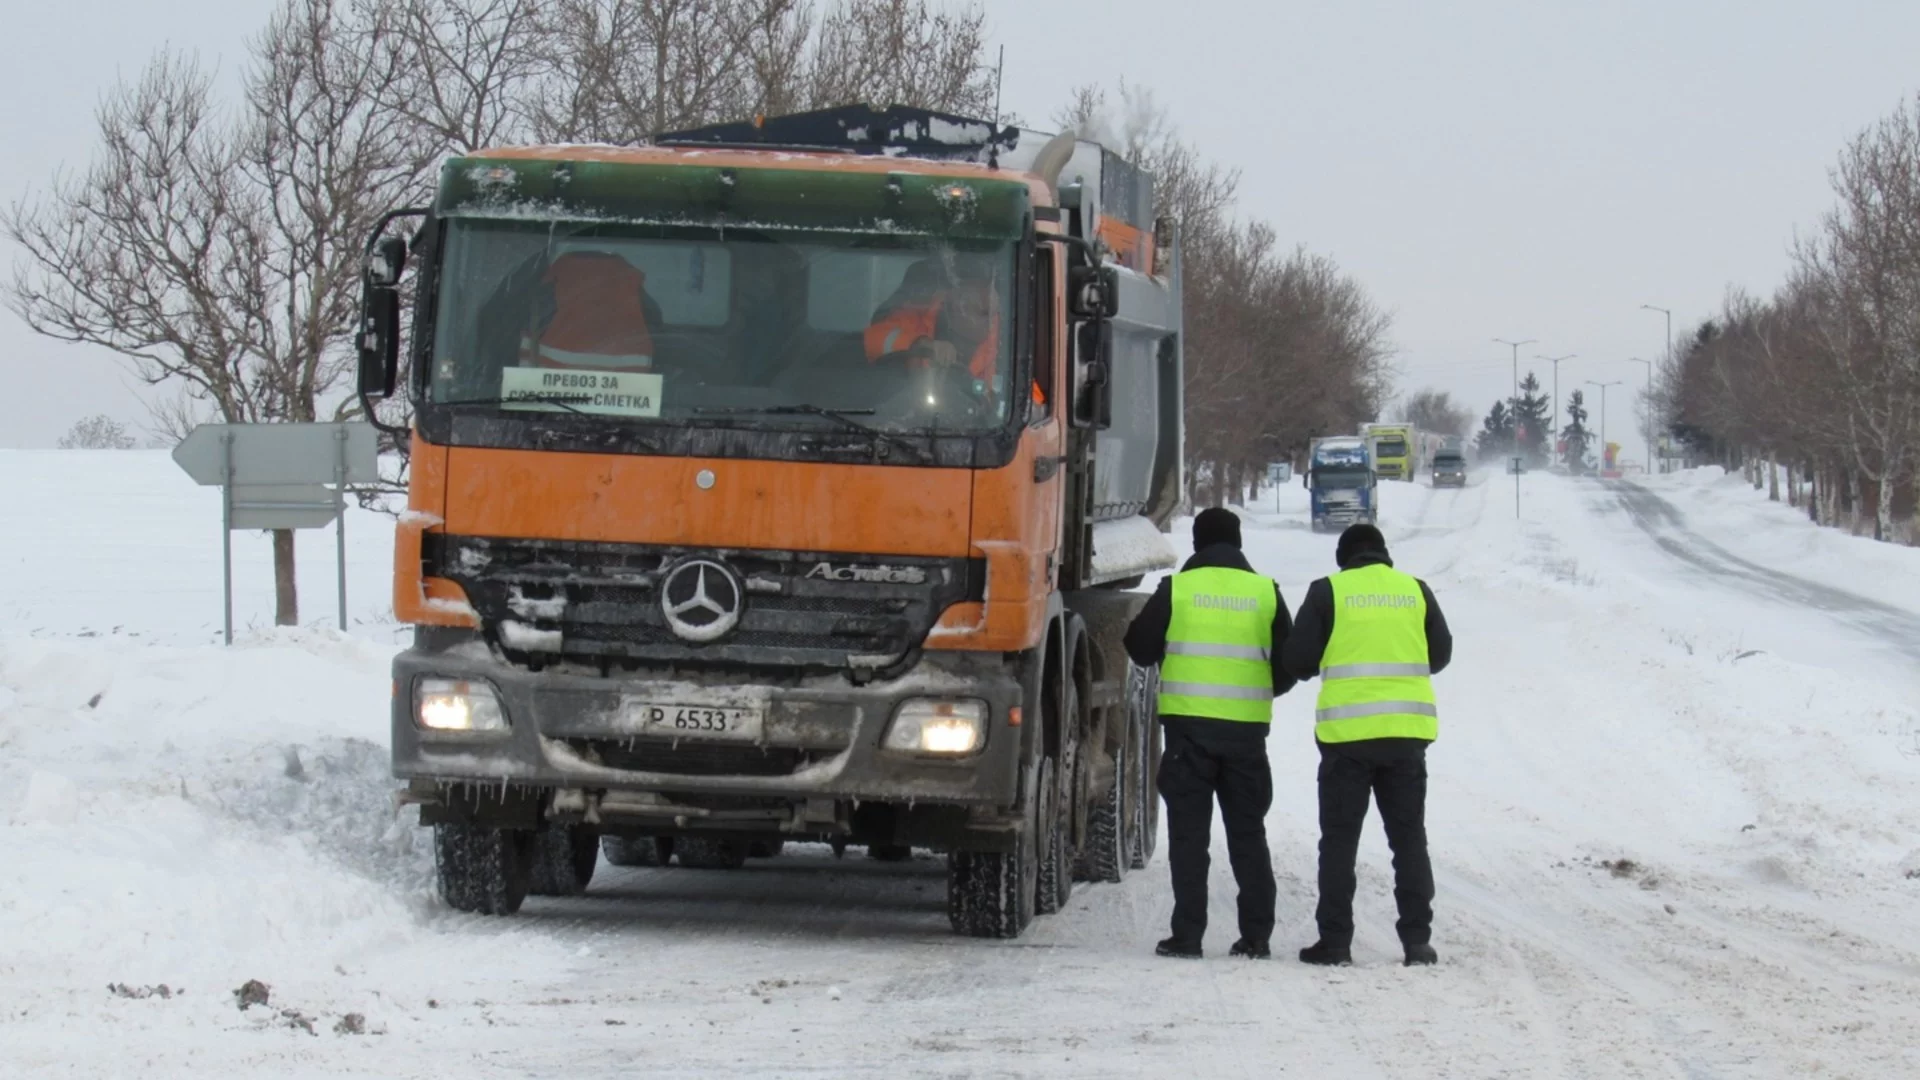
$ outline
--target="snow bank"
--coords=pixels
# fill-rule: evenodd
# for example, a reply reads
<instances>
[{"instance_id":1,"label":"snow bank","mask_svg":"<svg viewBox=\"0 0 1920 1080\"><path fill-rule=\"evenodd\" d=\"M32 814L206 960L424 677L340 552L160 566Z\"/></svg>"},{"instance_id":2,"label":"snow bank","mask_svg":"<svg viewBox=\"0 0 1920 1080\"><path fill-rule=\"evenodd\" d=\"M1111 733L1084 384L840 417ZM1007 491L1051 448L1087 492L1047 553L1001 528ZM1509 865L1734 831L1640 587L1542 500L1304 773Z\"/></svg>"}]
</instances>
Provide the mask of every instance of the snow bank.
<instances>
[{"instance_id":1,"label":"snow bank","mask_svg":"<svg viewBox=\"0 0 1920 1080\"><path fill-rule=\"evenodd\" d=\"M408 935L424 908L430 865L417 834L393 809L384 729L388 689L385 653L357 641L287 633L237 649L148 647L123 643L66 643L0 638L0 854L0 910L6 916L9 963L17 970L54 970L82 982L226 978L237 956L262 965L327 961L387 946Z\"/></svg>"},{"instance_id":2,"label":"snow bank","mask_svg":"<svg viewBox=\"0 0 1920 1080\"><path fill-rule=\"evenodd\" d=\"M1718 465L1641 478L1636 482L1675 503L1690 526L1709 534L1715 542L1743 557L1767 564L1789 567L1802 576L1854 591L1869 590L1877 597L1911 608L1920 609L1920 548L1880 542L1814 524L1803 509L1791 507L1784 501L1770 501L1767 488L1756 489L1737 474L1730 474Z\"/></svg>"}]
</instances>

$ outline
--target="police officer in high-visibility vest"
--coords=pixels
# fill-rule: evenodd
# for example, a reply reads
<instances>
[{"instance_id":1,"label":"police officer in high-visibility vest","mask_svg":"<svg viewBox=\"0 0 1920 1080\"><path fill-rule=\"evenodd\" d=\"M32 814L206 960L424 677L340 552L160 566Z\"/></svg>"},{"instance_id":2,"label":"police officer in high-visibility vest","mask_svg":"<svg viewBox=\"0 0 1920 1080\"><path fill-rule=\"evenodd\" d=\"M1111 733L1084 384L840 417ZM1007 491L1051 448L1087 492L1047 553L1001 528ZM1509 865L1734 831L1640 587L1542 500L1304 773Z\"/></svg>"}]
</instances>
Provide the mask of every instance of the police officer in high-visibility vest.
<instances>
[{"instance_id":1,"label":"police officer in high-visibility vest","mask_svg":"<svg viewBox=\"0 0 1920 1080\"><path fill-rule=\"evenodd\" d=\"M1200 959L1207 920L1207 883L1214 800L1219 802L1238 893L1238 939L1229 952L1235 956L1266 960L1275 919L1276 887L1263 825L1274 793L1266 746L1274 699L1295 685L1279 661L1291 622L1285 601L1274 581L1254 572L1241 551L1240 519L1230 510L1214 508L1197 515L1192 528L1195 552L1180 572L1163 581L1126 632L1125 645L1130 658L1141 667L1161 666L1158 708L1165 744L1157 780L1166 807L1170 866L1175 898L1170 937L1157 944L1158 955Z\"/></svg>"},{"instance_id":2,"label":"police officer in high-visibility vest","mask_svg":"<svg viewBox=\"0 0 1920 1080\"><path fill-rule=\"evenodd\" d=\"M1453 640L1433 593L1424 582L1394 568L1383 535L1373 525L1359 524L1344 531L1335 550L1340 573L1312 582L1282 653L1287 671L1299 679L1321 678L1314 731L1321 758L1318 775L1320 824L1318 942L1300 952L1302 962L1319 965L1350 964L1357 848L1370 799L1377 802L1393 859L1399 933L1407 966L1434 964L1438 956L1431 944L1433 878L1425 834L1426 750L1438 735L1438 712L1430 678L1449 664Z\"/></svg>"}]
</instances>

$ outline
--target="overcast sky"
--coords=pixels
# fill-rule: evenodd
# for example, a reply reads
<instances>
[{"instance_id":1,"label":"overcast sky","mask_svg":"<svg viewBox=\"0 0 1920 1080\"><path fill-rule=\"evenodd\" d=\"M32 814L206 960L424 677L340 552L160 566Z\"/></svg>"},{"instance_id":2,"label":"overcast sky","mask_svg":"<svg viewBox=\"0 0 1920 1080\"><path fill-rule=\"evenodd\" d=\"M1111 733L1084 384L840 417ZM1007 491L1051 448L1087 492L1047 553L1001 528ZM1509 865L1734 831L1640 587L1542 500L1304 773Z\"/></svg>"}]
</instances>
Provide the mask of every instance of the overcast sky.
<instances>
[{"instance_id":1,"label":"overcast sky","mask_svg":"<svg viewBox=\"0 0 1920 1080\"><path fill-rule=\"evenodd\" d=\"M1606 4L1473 0L1149 1L986 0L998 39L1007 43L1006 106L1031 121L1045 120L1075 84L1124 78L1152 87L1184 132L1208 154L1242 171L1241 212L1270 220L1286 239L1332 255L1395 314L1404 388L1447 388L1482 413L1510 384L1509 351L1491 338L1540 339L1521 350L1523 374L1535 355L1580 354L1561 366L1562 394L1586 379L1628 381L1612 393L1609 434L1620 440L1643 369L1624 358L1658 354L1664 325L1643 303L1673 308L1677 328L1710 313L1730 283L1766 292L1781 278L1793 229L1814 223L1829 204L1826 173L1845 140L1920 88L1912 47L1920 38L1920 5L1907 0L1803 2L1784 0L1612 0ZM267 0L64 0L12 6L0 45L0 119L9 153L0 159L0 196L11 201L89 156L93 105L117 76L136 74L159 43L195 50L231 76ZM49 446L77 417L102 410L138 426L146 421L132 380L107 356L34 337L9 314L0 314L0 446Z\"/></svg>"}]
</instances>

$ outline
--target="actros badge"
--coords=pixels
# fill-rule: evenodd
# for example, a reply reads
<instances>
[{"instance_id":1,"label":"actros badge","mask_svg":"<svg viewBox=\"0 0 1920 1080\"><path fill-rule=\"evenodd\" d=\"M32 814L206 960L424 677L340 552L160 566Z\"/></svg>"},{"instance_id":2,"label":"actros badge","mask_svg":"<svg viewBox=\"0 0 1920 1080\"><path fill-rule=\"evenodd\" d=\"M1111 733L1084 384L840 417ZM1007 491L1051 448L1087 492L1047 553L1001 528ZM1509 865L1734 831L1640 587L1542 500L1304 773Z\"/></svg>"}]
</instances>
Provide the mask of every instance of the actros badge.
<instances>
[{"instance_id":1,"label":"actros badge","mask_svg":"<svg viewBox=\"0 0 1920 1080\"><path fill-rule=\"evenodd\" d=\"M730 568L714 560L695 558L680 563L667 572L661 592L662 611L669 626L678 637L693 642L711 642L730 632L740 622L744 594L740 581Z\"/></svg>"},{"instance_id":2,"label":"actros badge","mask_svg":"<svg viewBox=\"0 0 1920 1080\"><path fill-rule=\"evenodd\" d=\"M814 565L804 577L811 579L821 579L839 582L856 582L898 584L921 584L927 579L923 568L885 565L864 566L852 565L836 565L826 562L821 562Z\"/></svg>"}]
</instances>

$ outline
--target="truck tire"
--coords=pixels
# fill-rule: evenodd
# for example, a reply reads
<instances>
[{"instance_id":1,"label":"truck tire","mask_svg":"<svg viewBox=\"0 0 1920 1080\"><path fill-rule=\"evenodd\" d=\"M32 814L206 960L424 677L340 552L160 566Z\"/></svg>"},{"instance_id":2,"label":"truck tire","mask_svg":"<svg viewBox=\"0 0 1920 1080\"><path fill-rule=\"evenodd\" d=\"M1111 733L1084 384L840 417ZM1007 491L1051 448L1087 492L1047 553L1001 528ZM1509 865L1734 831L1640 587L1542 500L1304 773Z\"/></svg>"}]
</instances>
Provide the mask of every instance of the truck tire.
<instances>
[{"instance_id":1,"label":"truck tire","mask_svg":"<svg viewBox=\"0 0 1920 1080\"><path fill-rule=\"evenodd\" d=\"M1136 735L1138 752L1134 759L1137 798L1132 813L1136 825L1130 832L1130 861L1132 869L1145 869L1156 851L1160 804L1157 789L1157 773L1160 757L1162 735L1157 716L1157 672L1135 668L1134 673L1138 680L1134 702L1134 716L1138 724Z\"/></svg>"},{"instance_id":2,"label":"truck tire","mask_svg":"<svg viewBox=\"0 0 1920 1080\"><path fill-rule=\"evenodd\" d=\"M1040 786L1041 836L1039 841L1040 859L1035 906L1035 915L1055 914L1062 910L1070 898L1074 871L1069 853L1067 803L1060 789L1060 779L1052 759L1042 761Z\"/></svg>"},{"instance_id":3,"label":"truck tire","mask_svg":"<svg viewBox=\"0 0 1920 1080\"><path fill-rule=\"evenodd\" d=\"M677 843L675 849L681 867L696 869L731 870L743 867L748 856L748 844L734 840L703 837L683 837Z\"/></svg>"},{"instance_id":4,"label":"truck tire","mask_svg":"<svg viewBox=\"0 0 1920 1080\"><path fill-rule=\"evenodd\" d=\"M573 896L584 893L595 872L600 852L598 837L589 826L549 824L535 835L532 857L530 893L541 896Z\"/></svg>"},{"instance_id":5,"label":"truck tire","mask_svg":"<svg viewBox=\"0 0 1920 1080\"><path fill-rule=\"evenodd\" d=\"M1029 816L1009 852L952 852L948 859L948 903L950 923L956 933L972 937L1006 939L1016 938L1030 925L1035 913L1039 867L1039 855L1036 834L1038 798L1032 798Z\"/></svg>"},{"instance_id":6,"label":"truck tire","mask_svg":"<svg viewBox=\"0 0 1920 1080\"><path fill-rule=\"evenodd\" d=\"M435 859L440 897L457 911L490 915L511 915L521 907L531 883L534 834L528 830L496 829L481 824L435 824Z\"/></svg>"},{"instance_id":7,"label":"truck tire","mask_svg":"<svg viewBox=\"0 0 1920 1080\"><path fill-rule=\"evenodd\" d=\"M774 840L759 840L751 842L748 846L748 858L775 858L783 853L785 840L776 839Z\"/></svg>"},{"instance_id":8,"label":"truck tire","mask_svg":"<svg viewBox=\"0 0 1920 1080\"><path fill-rule=\"evenodd\" d=\"M1124 738L1115 753L1113 782L1089 809L1087 847L1082 856L1086 880L1118 884L1131 866L1127 789L1130 785L1127 771L1131 758L1127 751L1128 738Z\"/></svg>"},{"instance_id":9,"label":"truck tire","mask_svg":"<svg viewBox=\"0 0 1920 1080\"><path fill-rule=\"evenodd\" d=\"M671 841L667 838L648 836L621 836L607 835L600 838L601 850L610 864L619 867L653 867L666 865L670 860L672 852Z\"/></svg>"}]
</instances>

